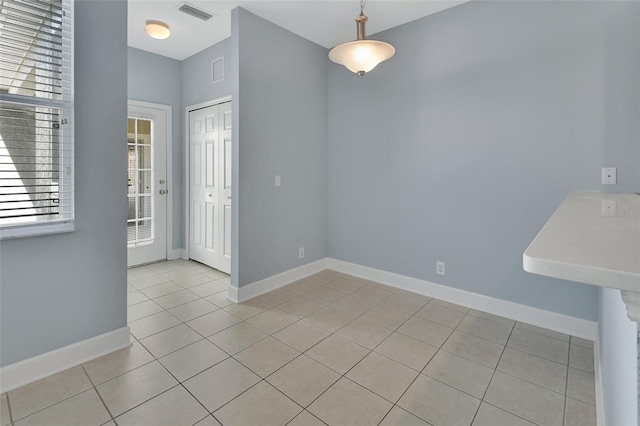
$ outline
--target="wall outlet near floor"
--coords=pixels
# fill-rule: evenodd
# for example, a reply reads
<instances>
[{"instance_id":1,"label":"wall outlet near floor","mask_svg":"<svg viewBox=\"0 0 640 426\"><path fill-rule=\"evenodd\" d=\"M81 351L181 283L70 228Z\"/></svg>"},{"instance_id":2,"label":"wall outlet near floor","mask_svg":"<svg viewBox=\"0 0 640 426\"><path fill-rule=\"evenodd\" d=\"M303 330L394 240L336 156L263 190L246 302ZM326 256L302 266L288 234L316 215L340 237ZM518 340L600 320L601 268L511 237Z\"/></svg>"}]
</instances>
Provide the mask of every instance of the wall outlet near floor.
<instances>
[{"instance_id":1,"label":"wall outlet near floor","mask_svg":"<svg viewBox=\"0 0 640 426\"><path fill-rule=\"evenodd\" d=\"M305 251L304 247L300 247L299 250L299 259L303 259L305 256Z\"/></svg>"},{"instance_id":2,"label":"wall outlet near floor","mask_svg":"<svg viewBox=\"0 0 640 426\"><path fill-rule=\"evenodd\" d=\"M436 273L439 275L445 275L445 262L441 261L437 261L436 264Z\"/></svg>"}]
</instances>

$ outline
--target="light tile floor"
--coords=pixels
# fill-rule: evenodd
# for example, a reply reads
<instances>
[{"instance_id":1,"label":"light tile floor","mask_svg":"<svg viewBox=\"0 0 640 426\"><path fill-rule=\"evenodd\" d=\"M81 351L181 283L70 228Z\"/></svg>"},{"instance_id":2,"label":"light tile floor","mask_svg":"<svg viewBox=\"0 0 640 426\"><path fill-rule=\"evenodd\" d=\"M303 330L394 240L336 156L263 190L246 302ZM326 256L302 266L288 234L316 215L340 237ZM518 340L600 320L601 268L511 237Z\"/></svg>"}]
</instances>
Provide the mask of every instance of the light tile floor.
<instances>
[{"instance_id":1,"label":"light tile floor","mask_svg":"<svg viewBox=\"0 0 640 426\"><path fill-rule=\"evenodd\" d=\"M179 260L140 267L128 270L128 310L133 346L1 395L0 424L31 425L240 425L473 425L477 426L550 425L595 425L596 419L592 342L327 270L237 306L226 299L229 276L194 262Z\"/></svg>"}]
</instances>

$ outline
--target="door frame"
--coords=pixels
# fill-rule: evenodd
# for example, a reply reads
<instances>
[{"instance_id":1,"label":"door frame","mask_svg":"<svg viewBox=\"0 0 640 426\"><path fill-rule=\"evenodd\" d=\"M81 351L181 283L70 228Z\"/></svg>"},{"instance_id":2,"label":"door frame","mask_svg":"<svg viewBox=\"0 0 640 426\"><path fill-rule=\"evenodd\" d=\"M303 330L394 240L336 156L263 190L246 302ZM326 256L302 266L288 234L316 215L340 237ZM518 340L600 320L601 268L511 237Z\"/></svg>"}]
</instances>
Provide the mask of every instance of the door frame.
<instances>
[{"instance_id":1,"label":"door frame","mask_svg":"<svg viewBox=\"0 0 640 426\"><path fill-rule=\"evenodd\" d=\"M191 236L190 229L191 222L190 195L191 188L190 181L190 166L191 162L190 141L191 132L190 113L192 111L209 107L232 101L231 95L227 95L219 98L191 105L185 107L184 121L185 137L184 141L185 149L184 168L185 172L184 176L185 180L185 194L186 198L185 207L185 241L184 258L188 260L190 257L190 240ZM231 117L233 121L237 118Z\"/></svg>"},{"instance_id":2,"label":"door frame","mask_svg":"<svg viewBox=\"0 0 640 426\"><path fill-rule=\"evenodd\" d=\"M173 214L173 189L172 185L173 181L172 152L173 143L172 132L172 105L159 104L143 101L128 99L127 106L148 108L153 109L164 110L167 118L166 121L166 180L167 184L166 203L166 227L165 231L166 239L165 255L167 260L175 259L180 256L173 256L173 232L172 228Z\"/></svg>"}]
</instances>

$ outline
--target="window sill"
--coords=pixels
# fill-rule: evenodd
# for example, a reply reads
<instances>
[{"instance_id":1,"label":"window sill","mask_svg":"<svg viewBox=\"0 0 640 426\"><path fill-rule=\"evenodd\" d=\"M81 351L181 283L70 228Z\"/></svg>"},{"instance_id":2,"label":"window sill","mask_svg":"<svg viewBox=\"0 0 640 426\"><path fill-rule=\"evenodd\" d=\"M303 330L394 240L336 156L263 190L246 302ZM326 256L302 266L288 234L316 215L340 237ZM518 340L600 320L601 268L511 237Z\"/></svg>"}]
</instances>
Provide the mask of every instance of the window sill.
<instances>
[{"instance_id":1,"label":"window sill","mask_svg":"<svg viewBox=\"0 0 640 426\"><path fill-rule=\"evenodd\" d=\"M32 224L21 226L13 226L4 228L0 228L0 240L7 240L12 239L46 235L71 232L75 231L75 224L72 220L67 222L40 224Z\"/></svg>"}]
</instances>

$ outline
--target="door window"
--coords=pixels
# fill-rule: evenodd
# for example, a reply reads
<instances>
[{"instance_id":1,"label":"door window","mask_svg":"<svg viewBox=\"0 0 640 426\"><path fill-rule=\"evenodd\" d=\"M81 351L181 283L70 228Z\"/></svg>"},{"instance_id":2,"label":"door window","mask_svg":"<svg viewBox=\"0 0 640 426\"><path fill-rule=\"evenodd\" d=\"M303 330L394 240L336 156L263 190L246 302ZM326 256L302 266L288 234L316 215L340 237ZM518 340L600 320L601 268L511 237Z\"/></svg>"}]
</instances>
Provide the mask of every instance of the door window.
<instances>
[{"instance_id":1,"label":"door window","mask_svg":"<svg viewBox=\"0 0 640 426\"><path fill-rule=\"evenodd\" d=\"M128 213L127 224L128 236L127 241L129 246L133 246L152 243L154 238L153 224L154 216L152 199L153 193L153 176L152 151L153 147L152 120L129 117L128 122L128 157L127 180Z\"/></svg>"}]
</instances>

